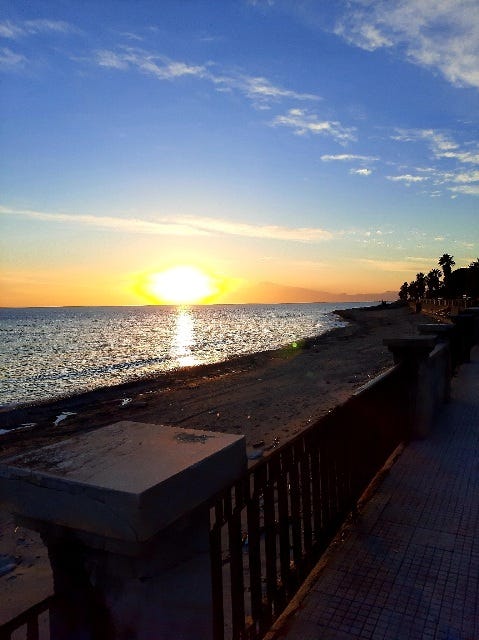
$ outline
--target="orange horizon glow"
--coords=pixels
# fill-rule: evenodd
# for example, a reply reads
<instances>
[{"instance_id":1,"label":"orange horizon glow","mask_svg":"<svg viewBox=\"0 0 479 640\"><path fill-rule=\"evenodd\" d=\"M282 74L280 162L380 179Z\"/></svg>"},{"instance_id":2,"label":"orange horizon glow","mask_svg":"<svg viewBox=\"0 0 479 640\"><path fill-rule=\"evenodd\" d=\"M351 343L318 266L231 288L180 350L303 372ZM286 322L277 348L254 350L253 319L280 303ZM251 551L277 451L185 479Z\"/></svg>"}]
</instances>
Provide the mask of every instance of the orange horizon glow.
<instances>
[{"instance_id":1,"label":"orange horizon glow","mask_svg":"<svg viewBox=\"0 0 479 640\"><path fill-rule=\"evenodd\" d=\"M365 282L349 280L347 288L339 277L339 282L328 277L328 283L317 283L307 274L302 274L297 277L301 284L295 285L294 280L287 283L283 273L257 273L261 281L248 277L239 278L223 272L217 265L209 265L202 261L192 263L168 263L164 267L151 265L148 270L137 272L123 271L118 264L115 269L102 269L102 265L89 265L85 268L67 268L55 270L4 272L0 286L0 306L7 307L113 306L139 306L147 304L161 305L202 304L238 304L261 303L269 304L309 302L340 302L345 300L344 296L371 292L373 299L383 298L383 294L389 290L396 291L394 284L387 280L371 286L372 279Z\"/></svg>"}]
</instances>

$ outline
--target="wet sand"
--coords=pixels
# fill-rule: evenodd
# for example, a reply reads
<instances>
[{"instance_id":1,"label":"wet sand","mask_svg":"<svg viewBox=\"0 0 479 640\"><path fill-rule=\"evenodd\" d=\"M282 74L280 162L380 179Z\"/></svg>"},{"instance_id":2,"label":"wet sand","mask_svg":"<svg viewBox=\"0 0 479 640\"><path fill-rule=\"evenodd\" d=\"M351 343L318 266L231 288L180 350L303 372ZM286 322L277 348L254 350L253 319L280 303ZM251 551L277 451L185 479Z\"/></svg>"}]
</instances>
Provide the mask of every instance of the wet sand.
<instances>
[{"instance_id":1,"label":"wet sand","mask_svg":"<svg viewBox=\"0 0 479 640\"><path fill-rule=\"evenodd\" d=\"M425 321L424 316L412 313L408 307L383 306L337 312L350 323L345 327L279 350L241 357L224 363L193 368L160 375L154 378L98 390L46 404L0 411L0 428L12 428L27 423L36 423L37 427L24 429L0 436L0 460L18 452L52 443L83 430L95 429L120 420L127 420L227 432L246 435L248 453L255 451L254 445L264 441L265 455L277 445L283 443L349 397L356 389L392 365L392 357L382 342L384 338L417 335L417 324ZM46 551L37 535L22 528L15 529L12 517L0 510L0 554L16 559L16 568L0 577L0 623L49 594L52 588ZM54 424L62 414L71 414L59 422Z\"/></svg>"}]
</instances>

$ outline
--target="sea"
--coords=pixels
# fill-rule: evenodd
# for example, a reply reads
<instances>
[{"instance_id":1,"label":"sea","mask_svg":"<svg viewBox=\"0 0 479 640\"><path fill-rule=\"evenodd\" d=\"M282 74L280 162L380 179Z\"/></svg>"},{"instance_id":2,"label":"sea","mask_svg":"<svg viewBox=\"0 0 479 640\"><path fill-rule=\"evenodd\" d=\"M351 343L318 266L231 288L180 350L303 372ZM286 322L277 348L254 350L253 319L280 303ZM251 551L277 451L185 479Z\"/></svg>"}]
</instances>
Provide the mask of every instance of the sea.
<instances>
[{"instance_id":1,"label":"sea","mask_svg":"<svg viewBox=\"0 0 479 640\"><path fill-rule=\"evenodd\" d=\"M347 308L369 306L367 302L343 303L216 305L180 306L65 307L31 308L0 308L0 407L49 400L97 388L135 380L184 367L221 362L238 355L270 350L293 343L302 338L317 336L346 323L332 311Z\"/></svg>"}]
</instances>

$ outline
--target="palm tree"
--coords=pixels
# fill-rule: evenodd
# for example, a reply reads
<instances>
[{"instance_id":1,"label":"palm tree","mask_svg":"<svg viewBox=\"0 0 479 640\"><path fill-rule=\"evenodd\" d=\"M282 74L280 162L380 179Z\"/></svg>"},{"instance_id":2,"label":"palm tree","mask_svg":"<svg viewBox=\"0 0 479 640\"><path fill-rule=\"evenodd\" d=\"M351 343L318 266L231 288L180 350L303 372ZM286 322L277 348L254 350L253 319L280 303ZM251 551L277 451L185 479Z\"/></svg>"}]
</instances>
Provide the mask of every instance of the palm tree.
<instances>
[{"instance_id":1,"label":"palm tree","mask_svg":"<svg viewBox=\"0 0 479 640\"><path fill-rule=\"evenodd\" d=\"M424 273L420 272L416 274L416 285L417 297L421 298L424 297L426 288L426 277Z\"/></svg>"},{"instance_id":2,"label":"palm tree","mask_svg":"<svg viewBox=\"0 0 479 640\"><path fill-rule=\"evenodd\" d=\"M419 297L418 291L417 288L417 281L411 281L408 286L408 290L409 298L410 300L417 301Z\"/></svg>"},{"instance_id":3,"label":"palm tree","mask_svg":"<svg viewBox=\"0 0 479 640\"><path fill-rule=\"evenodd\" d=\"M399 292L399 299L403 301L407 301L409 292L408 290L409 286L407 282L404 282L401 286Z\"/></svg>"},{"instance_id":4,"label":"palm tree","mask_svg":"<svg viewBox=\"0 0 479 640\"><path fill-rule=\"evenodd\" d=\"M442 268L444 276L444 283L446 287L452 271L452 267L456 264L452 256L446 253L439 258L438 263Z\"/></svg>"},{"instance_id":5,"label":"palm tree","mask_svg":"<svg viewBox=\"0 0 479 640\"><path fill-rule=\"evenodd\" d=\"M442 274L439 269L431 269L426 276L427 293L429 297L434 297L438 294L440 287L440 279Z\"/></svg>"}]
</instances>

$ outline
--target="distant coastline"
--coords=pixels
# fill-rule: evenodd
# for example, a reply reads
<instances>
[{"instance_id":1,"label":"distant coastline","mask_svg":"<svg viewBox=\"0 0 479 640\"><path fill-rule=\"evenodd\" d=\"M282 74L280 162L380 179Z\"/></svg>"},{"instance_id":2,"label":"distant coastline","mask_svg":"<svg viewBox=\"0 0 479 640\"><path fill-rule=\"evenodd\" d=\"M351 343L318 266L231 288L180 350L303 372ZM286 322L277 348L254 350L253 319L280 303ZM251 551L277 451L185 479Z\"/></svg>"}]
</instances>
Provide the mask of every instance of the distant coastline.
<instances>
[{"instance_id":1,"label":"distant coastline","mask_svg":"<svg viewBox=\"0 0 479 640\"><path fill-rule=\"evenodd\" d=\"M339 304L361 302L381 301L394 302L398 297L397 291L390 291L348 294L343 292L335 293L313 289L283 285L272 282L262 282L257 284L241 286L233 291L219 295L217 299L199 306L234 305L254 305L287 304L335 303ZM169 307L176 305L149 302L145 304L140 302L132 304L112 304L108 305L98 304L60 304L39 306L35 305L18 305L14 306L0 305L0 309L23 308L37 309L44 308L73 308L98 307L152 307L156 306Z\"/></svg>"}]
</instances>

